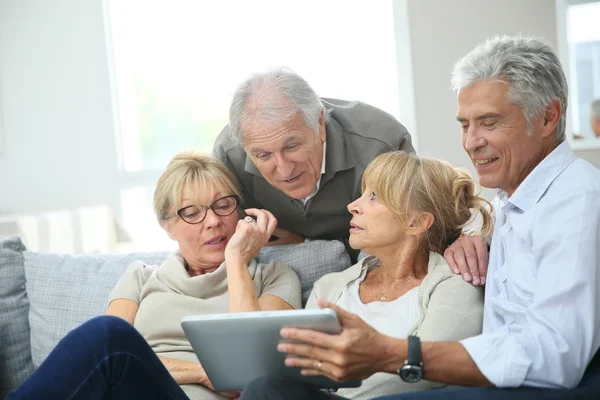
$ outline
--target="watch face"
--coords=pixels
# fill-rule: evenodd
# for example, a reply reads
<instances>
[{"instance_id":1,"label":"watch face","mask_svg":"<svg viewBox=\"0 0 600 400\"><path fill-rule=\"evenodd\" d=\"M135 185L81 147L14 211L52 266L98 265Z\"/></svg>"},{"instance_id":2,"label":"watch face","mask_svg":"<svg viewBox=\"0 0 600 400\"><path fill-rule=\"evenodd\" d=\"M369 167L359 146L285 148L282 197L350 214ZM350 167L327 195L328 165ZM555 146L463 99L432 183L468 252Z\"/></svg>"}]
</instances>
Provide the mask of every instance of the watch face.
<instances>
[{"instance_id":1,"label":"watch face","mask_svg":"<svg viewBox=\"0 0 600 400\"><path fill-rule=\"evenodd\" d=\"M404 365L400 370L400 377L405 381L411 383L417 382L421 380L423 376L423 369L421 366L409 365Z\"/></svg>"}]
</instances>

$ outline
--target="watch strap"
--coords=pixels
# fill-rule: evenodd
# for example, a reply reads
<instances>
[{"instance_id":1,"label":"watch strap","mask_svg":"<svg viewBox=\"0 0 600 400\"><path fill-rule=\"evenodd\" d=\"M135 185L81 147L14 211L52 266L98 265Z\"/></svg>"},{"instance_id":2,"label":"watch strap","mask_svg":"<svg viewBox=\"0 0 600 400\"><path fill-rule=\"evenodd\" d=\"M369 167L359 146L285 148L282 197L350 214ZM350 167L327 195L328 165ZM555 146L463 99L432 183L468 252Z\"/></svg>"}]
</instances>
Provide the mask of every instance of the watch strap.
<instances>
[{"instance_id":1,"label":"watch strap","mask_svg":"<svg viewBox=\"0 0 600 400\"><path fill-rule=\"evenodd\" d=\"M412 335L408 337L408 349L406 363L408 365L421 365L422 360L421 355L421 348L420 337Z\"/></svg>"}]
</instances>

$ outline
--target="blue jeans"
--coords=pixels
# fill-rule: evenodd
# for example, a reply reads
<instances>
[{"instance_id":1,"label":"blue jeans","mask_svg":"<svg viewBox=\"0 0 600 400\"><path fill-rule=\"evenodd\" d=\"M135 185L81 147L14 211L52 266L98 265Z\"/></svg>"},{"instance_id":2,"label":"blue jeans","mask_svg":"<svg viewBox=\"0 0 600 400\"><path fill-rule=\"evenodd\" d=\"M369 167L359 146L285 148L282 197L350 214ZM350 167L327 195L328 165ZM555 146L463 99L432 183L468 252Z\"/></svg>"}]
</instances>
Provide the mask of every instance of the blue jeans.
<instances>
[{"instance_id":1,"label":"blue jeans","mask_svg":"<svg viewBox=\"0 0 600 400\"><path fill-rule=\"evenodd\" d=\"M117 317L103 316L91 319L65 336L42 364L20 387L9 393L6 400L27 399L61 400L132 399L161 399L187 400L188 398L170 374L145 340L132 325Z\"/></svg>"},{"instance_id":2,"label":"blue jeans","mask_svg":"<svg viewBox=\"0 0 600 400\"><path fill-rule=\"evenodd\" d=\"M594 358L588 367L584 376L576 388L565 390L560 389L512 388L508 389L475 387L455 388L406 393L379 397L375 400L503 400L507 399L514 400L556 400L560 399L581 400L595 400L600 399L600 351ZM327 400L340 399L340 397L333 396L311 388L303 384L273 377L263 377L251 382L243 391L240 400Z\"/></svg>"}]
</instances>

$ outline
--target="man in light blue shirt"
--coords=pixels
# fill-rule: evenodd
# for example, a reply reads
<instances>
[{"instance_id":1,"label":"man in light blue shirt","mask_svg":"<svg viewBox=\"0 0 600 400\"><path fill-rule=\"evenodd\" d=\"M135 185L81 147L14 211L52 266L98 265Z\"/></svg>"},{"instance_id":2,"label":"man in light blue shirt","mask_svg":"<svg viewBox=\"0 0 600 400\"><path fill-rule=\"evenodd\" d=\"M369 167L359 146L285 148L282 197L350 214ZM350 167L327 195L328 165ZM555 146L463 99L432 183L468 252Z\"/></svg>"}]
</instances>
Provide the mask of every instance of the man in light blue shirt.
<instances>
[{"instance_id":1,"label":"man in light blue shirt","mask_svg":"<svg viewBox=\"0 0 600 400\"><path fill-rule=\"evenodd\" d=\"M495 226L491 249L485 297L484 322L484 334L461 342L482 373L496 386L507 387L522 386L569 388L577 385L586 367L600 345L600 271L599 267L600 211L600 172L586 162L575 157L566 142L562 142L538 164L511 195L500 189L494 202Z\"/></svg>"},{"instance_id":2,"label":"man in light blue shirt","mask_svg":"<svg viewBox=\"0 0 600 400\"><path fill-rule=\"evenodd\" d=\"M463 58L455 67L453 81L458 93L458 120L462 126L464 147L473 161L483 186L500 188L494 202L495 227L491 246L486 288L483 335L461 342L483 375L494 385L504 387L521 386L571 388L578 384L586 367L600 346L600 171L574 155L565 139L567 84L556 57L545 45L533 40L504 38L489 42Z\"/></svg>"},{"instance_id":3,"label":"man in light blue shirt","mask_svg":"<svg viewBox=\"0 0 600 400\"><path fill-rule=\"evenodd\" d=\"M496 37L477 47L455 65L452 83L458 93L457 120L461 123L463 147L473 162L482 186L499 189L493 204L495 221L486 281L483 334L458 342L420 342L414 338L398 339L380 334L357 317L323 301L319 305L336 309L344 330L339 336L298 329L283 329L284 339L298 340L309 344L280 343L279 350L288 354L287 365L302 368L306 374L327 376L338 381L363 379L377 372L399 373L399 379L416 381L423 379L468 386L488 386L484 388L459 388L398 395L385 399L437 399L572 398L600 393L600 357L593 359L600 345L600 171L574 155L565 139L565 125L568 95L567 82L558 58L548 46L534 38L514 37ZM286 398L320 398L312 392L288 388ZM276 398L256 395L252 385L242 398ZM274 390L275 382L255 389ZM500 388L522 387L508 392Z\"/></svg>"}]
</instances>

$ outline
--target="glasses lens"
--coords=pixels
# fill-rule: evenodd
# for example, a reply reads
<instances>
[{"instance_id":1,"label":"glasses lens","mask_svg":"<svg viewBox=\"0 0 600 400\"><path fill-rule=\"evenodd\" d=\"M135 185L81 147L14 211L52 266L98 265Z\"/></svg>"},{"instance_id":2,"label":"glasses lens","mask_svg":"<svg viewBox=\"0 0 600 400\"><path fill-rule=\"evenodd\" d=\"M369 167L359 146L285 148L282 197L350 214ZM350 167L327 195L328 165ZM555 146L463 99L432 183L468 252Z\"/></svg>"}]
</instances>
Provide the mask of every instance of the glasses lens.
<instances>
[{"instance_id":1,"label":"glasses lens","mask_svg":"<svg viewBox=\"0 0 600 400\"><path fill-rule=\"evenodd\" d=\"M222 216L226 216L231 214L235 210L237 205L237 201L235 197L230 196L228 197L222 198L216 201L212 204L212 208L217 215Z\"/></svg>"},{"instance_id":2,"label":"glasses lens","mask_svg":"<svg viewBox=\"0 0 600 400\"><path fill-rule=\"evenodd\" d=\"M180 215L182 219L187 222L192 224L197 223L204 219L206 212L206 208L199 208L195 206L190 206L182 210Z\"/></svg>"}]
</instances>

